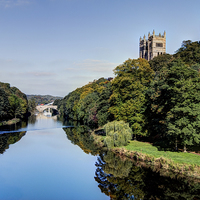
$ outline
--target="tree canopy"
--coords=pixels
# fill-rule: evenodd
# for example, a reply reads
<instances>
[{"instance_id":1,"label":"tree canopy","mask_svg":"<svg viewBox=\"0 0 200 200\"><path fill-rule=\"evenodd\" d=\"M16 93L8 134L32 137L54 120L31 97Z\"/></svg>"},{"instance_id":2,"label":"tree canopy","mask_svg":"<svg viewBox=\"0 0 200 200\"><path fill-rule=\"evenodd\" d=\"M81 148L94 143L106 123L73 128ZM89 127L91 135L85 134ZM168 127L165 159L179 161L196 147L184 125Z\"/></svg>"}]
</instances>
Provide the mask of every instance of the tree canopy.
<instances>
[{"instance_id":1,"label":"tree canopy","mask_svg":"<svg viewBox=\"0 0 200 200\"><path fill-rule=\"evenodd\" d=\"M144 59L138 58L140 59L130 59L126 61L121 65L115 68L114 72L116 76L112 83L112 94L110 98L111 106L108 111L111 112L116 120L122 120L129 123L135 135L143 135L147 132L143 128L144 121L143 108L144 102L146 101L145 96L145 91L147 90L148 86L153 78L154 72L150 67L149 63Z\"/></svg>"},{"instance_id":2,"label":"tree canopy","mask_svg":"<svg viewBox=\"0 0 200 200\"><path fill-rule=\"evenodd\" d=\"M111 83L108 79L102 78L99 79L94 81L80 88L78 88L70 93L66 96L65 95L64 99L59 102L58 103L58 107L64 115L66 118L71 119L82 122L82 123L87 124L93 127L102 126L106 123L112 119L112 115L108 111L110 104L109 99L112 92L111 91Z\"/></svg>"},{"instance_id":3,"label":"tree canopy","mask_svg":"<svg viewBox=\"0 0 200 200\"><path fill-rule=\"evenodd\" d=\"M191 66L195 65L200 64L200 41L192 42L191 40L187 40L182 42L182 46L177 50L175 55L174 56L174 57L179 58L183 61L188 65Z\"/></svg>"},{"instance_id":4,"label":"tree canopy","mask_svg":"<svg viewBox=\"0 0 200 200\"><path fill-rule=\"evenodd\" d=\"M0 121L7 120L14 118L23 118L26 114L28 110L28 102L25 94L21 92L18 88L14 87L10 87L10 84L0 82Z\"/></svg>"},{"instance_id":5,"label":"tree canopy","mask_svg":"<svg viewBox=\"0 0 200 200\"><path fill-rule=\"evenodd\" d=\"M123 121L115 121L111 122L108 122L108 123L104 125L104 130L106 134L106 136L104 140L105 145L110 149L111 148L115 146L126 146L128 143L132 138L132 133L133 135L131 128L130 128L128 123L126 123Z\"/></svg>"}]
</instances>

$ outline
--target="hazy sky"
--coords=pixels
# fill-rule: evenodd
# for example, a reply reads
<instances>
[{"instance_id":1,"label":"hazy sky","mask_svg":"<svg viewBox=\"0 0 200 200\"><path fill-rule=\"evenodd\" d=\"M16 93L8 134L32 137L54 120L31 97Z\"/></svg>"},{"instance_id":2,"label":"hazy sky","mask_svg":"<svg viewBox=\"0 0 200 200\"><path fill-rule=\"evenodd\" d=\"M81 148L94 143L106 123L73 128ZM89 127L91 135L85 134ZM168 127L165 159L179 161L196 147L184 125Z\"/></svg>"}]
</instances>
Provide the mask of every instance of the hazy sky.
<instances>
[{"instance_id":1,"label":"hazy sky","mask_svg":"<svg viewBox=\"0 0 200 200\"><path fill-rule=\"evenodd\" d=\"M13 86L17 87L23 92L27 94L46 94L64 96L73 90L101 77L113 77L113 69L118 65L122 63L129 58L137 59L139 56L139 40L140 36L147 35L155 30L156 35L161 34L166 30L167 46L167 53L173 54L181 45L183 40L200 41L200 0L102 0L0 0L0 81L9 83Z\"/></svg>"}]
</instances>

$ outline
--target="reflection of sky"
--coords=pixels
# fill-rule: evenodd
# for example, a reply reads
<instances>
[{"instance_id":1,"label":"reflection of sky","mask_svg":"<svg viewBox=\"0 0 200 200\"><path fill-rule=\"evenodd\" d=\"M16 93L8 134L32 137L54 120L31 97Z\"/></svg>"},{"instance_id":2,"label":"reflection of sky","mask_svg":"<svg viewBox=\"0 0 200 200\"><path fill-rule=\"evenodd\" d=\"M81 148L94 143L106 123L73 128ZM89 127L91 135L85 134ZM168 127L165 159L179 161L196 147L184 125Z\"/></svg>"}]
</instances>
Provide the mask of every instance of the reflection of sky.
<instances>
[{"instance_id":1,"label":"reflection of sky","mask_svg":"<svg viewBox=\"0 0 200 200\"><path fill-rule=\"evenodd\" d=\"M79 200L83 199L88 200L97 200L110 199L103 194L102 194L98 186L94 179L95 171L96 167L95 166L96 157L84 153L79 147L72 144L67 138L63 129L52 129L48 130L32 131L28 132L19 142L9 146L11 147L2 155L0 155L0 198L5 200L10 199L29 199L29 200L33 199L42 200L46 199L50 200L53 199L60 200L64 199L75 200Z\"/></svg>"},{"instance_id":2,"label":"reflection of sky","mask_svg":"<svg viewBox=\"0 0 200 200\"><path fill-rule=\"evenodd\" d=\"M23 128L20 127L20 123L17 129L15 126L15 125L8 126L4 127L0 127L0 134L9 133L28 131L45 130L56 128L64 128L69 126L62 125L64 124L60 121L57 121L57 116L49 117L47 117L41 113L40 113L36 116L36 120L34 124L29 123L28 125ZM51 119L51 123L49 123L49 119ZM12 126L12 128L10 127Z\"/></svg>"}]
</instances>

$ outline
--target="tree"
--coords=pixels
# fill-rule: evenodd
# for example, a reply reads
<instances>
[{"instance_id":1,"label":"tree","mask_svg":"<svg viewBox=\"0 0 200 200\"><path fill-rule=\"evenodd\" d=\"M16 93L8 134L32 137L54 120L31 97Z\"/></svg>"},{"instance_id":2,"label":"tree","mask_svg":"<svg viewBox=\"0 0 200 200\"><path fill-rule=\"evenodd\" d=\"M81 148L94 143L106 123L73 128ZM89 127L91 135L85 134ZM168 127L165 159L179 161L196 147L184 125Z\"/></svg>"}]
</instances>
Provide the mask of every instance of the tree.
<instances>
[{"instance_id":1,"label":"tree","mask_svg":"<svg viewBox=\"0 0 200 200\"><path fill-rule=\"evenodd\" d=\"M16 95L12 94L9 98L9 102L13 113L16 119L18 112L19 114L19 108L20 104L19 99Z\"/></svg>"},{"instance_id":2,"label":"tree","mask_svg":"<svg viewBox=\"0 0 200 200\"><path fill-rule=\"evenodd\" d=\"M126 123L123 121L112 121L114 122L109 122L105 125L104 126L104 130L106 134L106 138L104 140L105 145L110 149L111 148L115 146L124 146L128 144L128 143L132 138L132 132L131 128L130 128L128 123Z\"/></svg>"},{"instance_id":3,"label":"tree","mask_svg":"<svg viewBox=\"0 0 200 200\"><path fill-rule=\"evenodd\" d=\"M200 140L200 80L198 72L188 67L180 61L176 61L178 62L174 62L168 74L166 89L167 87L167 92L171 94L171 102L173 106L168 113L167 118L168 130L168 134L173 136L176 140L180 140L184 147L184 151L186 151L186 145L190 145L199 144Z\"/></svg>"},{"instance_id":4,"label":"tree","mask_svg":"<svg viewBox=\"0 0 200 200\"><path fill-rule=\"evenodd\" d=\"M111 93L111 84L109 80L102 78L99 79L94 81L80 88L78 88L74 91L70 93L63 99L58 102L55 102L58 104L58 108L64 115L70 119L72 119L88 125L92 127L100 126L104 125L107 121L111 119L111 115L108 111L109 107L110 107L109 100Z\"/></svg>"},{"instance_id":5,"label":"tree","mask_svg":"<svg viewBox=\"0 0 200 200\"><path fill-rule=\"evenodd\" d=\"M153 59L149 61L150 66L155 72L159 72L163 67L167 67L168 64L173 60L173 56L169 54L164 54L157 56L153 58Z\"/></svg>"},{"instance_id":6,"label":"tree","mask_svg":"<svg viewBox=\"0 0 200 200\"><path fill-rule=\"evenodd\" d=\"M143 113L145 100L145 93L154 75L154 71L150 67L148 62L144 59L138 58L140 59L130 59L126 61L121 65L115 68L114 72L116 76L112 83L112 88L113 92L110 98L111 107L109 108L109 112L114 115L115 120L122 120L129 123L135 135L145 135L147 131L143 130L144 121L144 117Z\"/></svg>"},{"instance_id":7,"label":"tree","mask_svg":"<svg viewBox=\"0 0 200 200\"><path fill-rule=\"evenodd\" d=\"M0 87L0 121L4 120L9 118L10 116L9 109L10 111L10 106L9 102L8 97L5 92L3 88Z\"/></svg>"},{"instance_id":8,"label":"tree","mask_svg":"<svg viewBox=\"0 0 200 200\"><path fill-rule=\"evenodd\" d=\"M109 112L108 111L110 107L110 104L109 99L112 93L111 86L111 85L112 84L108 83L101 93L100 92L99 97L97 101L97 115L98 125L101 126L105 125L108 121L112 121L113 117L111 113Z\"/></svg>"},{"instance_id":9,"label":"tree","mask_svg":"<svg viewBox=\"0 0 200 200\"><path fill-rule=\"evenodd\" d=\"M150 84L145 94L146 101L145 102L145 109L144 113L145 119L145 129L148 130L148 135L151 135L150 139L152 139L155 143L155 137L159 139L160 137L162 141L164 140L166 144L167 142L167 129L166 118L167 114L172 107L173 106L171 100L171 94L167 92L166 83L170 66L169 67L169 63L167 66L161 68L159 72L155 77L153 81Z\"/></svg>"},{"instance_id":10,"label":"tree","mask_svg":"<svg viewBox=\"0 0 200 200\"><path fill-rule=\"evenodd\" d=\"M181 48L180 48L177 50L175 55L174 56L174 57L179 58L188 65L191 66L196 64L200 64L200 41L193 42L190 40L186 40L188 41L183 41L182 44Z\"/></svg>"},{"instance_id":11,"label":"tree","mask_svg":"<svg viewBox=\"0 0 200 200\"><path fill-rule=\"evenodd\" d=\"M34 111L36 107L36 103L34 98L32 98L28 100L28 110L29 112L33 112Z\"/></svg>"},{"instance_id":12,"label":"tree","mask_svg":"<svg viewBox=\"0 0 200 200\"><path fill-rule=\"evenodd\" d=\"M168 64L167 67L163 67L159 74L151 84L146 94L146 108L145 115L147 128L151 135L152 136L158 135L164 139L165 143L167 143L167 139L175 144L175 148L177 149L177 142L181 143L184 147L185 152L186 150L186 145L192 145L200 143L200 133L199 135L200 127L199 119L200 115L200 80L199 75L197 71L192 69L186 65L179 59Z\"/></svg>"}]
</instances>

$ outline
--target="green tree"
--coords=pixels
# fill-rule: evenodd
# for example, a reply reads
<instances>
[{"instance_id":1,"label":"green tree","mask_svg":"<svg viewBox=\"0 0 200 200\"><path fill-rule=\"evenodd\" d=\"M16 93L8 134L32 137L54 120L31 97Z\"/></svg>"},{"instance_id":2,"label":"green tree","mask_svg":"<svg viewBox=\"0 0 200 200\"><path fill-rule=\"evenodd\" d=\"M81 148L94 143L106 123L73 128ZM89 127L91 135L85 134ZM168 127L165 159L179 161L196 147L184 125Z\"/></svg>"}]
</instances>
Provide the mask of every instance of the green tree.
<instances>
[{"instance_id":1,"label":"green tree","mask_svg":"<svg viewBox=\"0 0 200 200\"><path fill-rule=\"evenodd\" d=\"M28 100L28 111L30 112L34 112L36 107L36 103L34 98L32 98Z\"/></svg>"},{"instance_id":2,"label":"green tree","mask_svg":"<svg viewBox=\"0 0 200 200\"><path fill-rule=\"evenodd\" d=\"M18 88L14 87L10 87L10 84L0 82L0 104L0 118L2 118L2 120L6 120L18 117L19 118L23 118L27 112L28 108L28 105L26 95L19 90Z\"/></svg>"},{"instance_id":3,"label":"green tree","mask_svg":"<svg viewBox=\"0 0 200 200\"><path fill-rule=\"evenodd\" d=\"M18 113L20 104L19 99L15 94L12 94L9 98L9 102L13 113L16 119Z\"/></svg>"},{"instance_id":4,"label":"green tree","mask_svg":"<svg viewBox=\"0 0 200 200\"><path fill-rule=\"evenodd\" d=\"M112 121L113 117L111 113L109 112L108 111L110 107L110 104L109 99L112 93L111 86L111 85L112 84L108 83L101 93L100 92L99 97L97 101L97 115L98 125L101 126L105 125L108 121Z\"/></svg>"},{"instance_id":5,"label":"green tree","mask_svg":"<svg viewBox=\"0 0 200 200\"><path fill-rule=\"evenodd\" d=\"M184 150L186 150L186 145L191 145L198 144L200 140L200 136L199 132L200 124L199 122L200 112L199 108L200 104L200 92L199 94L200 86L200 82L199 75L197 71L192 69L186 65L180 60L175 60L167 65L167 67L163 67L158 76L154 79L146 93L146 107L145 116L146 120L145 124L147 129L152 136L158 136L165 141L165 147L168 141L173 144L174 144L176 149L178 142L184 146Z\"/></svg>"},{"instance_id":6,"label":"green tree","mask_svg":"<svg viewBox=\"0 0 200 200\"><path fill-rule=\"evenodd\" d=\"M168 64L167 67L165 67L161 68L160 72L156 75L154 79L150 84L145 94L146 98L145 105L145 109L144 113L145 119L145 129L148 130L148 135L151 135L150 139L155 142L155 138L161 138L162 142L164 140L166 144L167 142L167 129L166 118L167 114L172 107L173 106L171 100L171 94L167 92L166 85L166 84L169 68Z\"/></svg>"},{"instance_id":7,"label":"green tree","mask_svg":"<svg viewBox=\"0 0 200 200\"><path fill-rule=\"evenodd\" d=\"M8 97L6 94L6 93L3 88L0 87L0 121L1 121L5 120L9 118L9 114L11 113L7 112L10 110L10 106L9 102Z\"/></svg>"},{"instance_id":8,"label":"green tree","mask_svg":"<svg viewBox=\"0 0 200 200\"><path fill-rule=\"evenodd\" d=\"M132 138L132 132L131 128L130 128L128 123L126 123L123 121L112 121L114 122L109 122L105 125L104 126L104 130L106 134L106 136L104 140L105 145L109 148L112 148L114 146L124 146L128 144L128 143Z\"/></svg>"},{"instance_id":9,"label":"green tree","mask_svg":"<svg viewBox=\"0 0 200 200\"><path fill-rule=\"evenodd\" d=\"M172 135L176 140L180 140L184 147L184 151L186 151L186 145L190 145L199 144L200 140L200 80L198 72L188 67L184 64L179 61L174 62L168 74L166 87L169 94L171 94L171 102L173 106L168 113L167 117L168 129L168 134Z\"/></svg>"},{"instance_id":10,"label":"green tree","mask_svg":"<svg viewBox=\"0 0 200 200\"><path fill-rule=\"evenodd\" d=\"M97 116L96 118L97 112L97 105L96 101L97 101L99 97L97 92L94 92L87 95L82 99L79 102L77 107L78 119L79 121L83 121L86 124L92 125L97 124Z\"/></svg>"},{"instance_id":11,"label":"green tree","mask_svg":"<svg viewBox=\"0 0 200 200\"><path fill-rule=\"evenodd\" d=\"M159 72L163 67L167 67L168 64L173 60L173 56L169 54L164 54L157 56L153 58L153 59L149 61L150 66L155 72Z\"/></svg>"},{"instance_id":12,"label":"green tree","mask_svg":"<svg viewBox=\"0 0 200 200\"><path fill-rule=\"evenodd\" d=\"M186 40L188 41L183 41L182 44L181 48L180 48L177 50L175 55L174 56L174 57L179 58L183 61L188 65L190 66L198 64L200 64L200 41L193 42L190 40Z\"/></svg>"},{"instance_id":13,"label":"green tree","mask_svg":"<svg viewBox=\"0 0 200 200\"><path fill-rule=\"evenodd\" d=\"M138 58L140 59L130 59L126 61L121 65L115 68L114 72L116 76L112 83L112 88L113 92L110 98L111 107L109 108L109 112L114 115L115 120L122 120L129 123L135 135L145 135L146 131L143 129L144 121L144 114L143 116L144 107L143 107L146 100L145 97L145 91L147 90L148 86L154 75L154 71L150 67L148 62L144 59Z\"/></svg>"},{"instance_id":14,"label":"green tree","mask_svg":"<svg viewBox=\"0 0 200 200\"><path fill-rule=\"evenodd\" d=\"M104 125L107 121L111 119L111 115L108 111L109 107L110 107L109 100L111 93L111 84L109 80L102 78L99 79L94 81L80 88L78 88L69 94L61 100L56 102L61 113L63 113L67 118L75 120L88 125L92 127L100 126Z\"/></svg>"}]
</instances>

